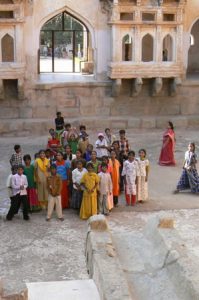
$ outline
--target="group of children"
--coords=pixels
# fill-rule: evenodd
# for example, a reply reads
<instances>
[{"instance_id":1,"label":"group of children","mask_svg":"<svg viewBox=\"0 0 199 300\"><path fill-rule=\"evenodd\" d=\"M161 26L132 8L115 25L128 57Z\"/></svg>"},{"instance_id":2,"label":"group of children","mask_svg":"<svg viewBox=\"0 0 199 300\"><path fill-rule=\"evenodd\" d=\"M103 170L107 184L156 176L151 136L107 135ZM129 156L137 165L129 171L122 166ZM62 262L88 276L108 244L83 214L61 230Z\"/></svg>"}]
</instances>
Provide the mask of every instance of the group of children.
<instances>
[{"instance_id":1,"label":"group of children","mask_svg":"<svg viewBox=\"0 0 199 300\"><path fill-rule=\"evenodd\" d=\"M139 157L135 159L135 152L130 150L129 144L125 134L125 130L120 130L118 141L108 127L104 133L99 133L95 145L91 145L85 126L81 124L79 132L69 124L65 125L60 112L55 120L56 128L49 131L51 136L48 141L47 149L35 154L33 162L29 154L25 155L22 163L22 155L20 145L15 145L14 149L15 151L10 160L12 172L8 179L7 186L10 192L11 206L7 216L7 220L12 220L13 216L17 213L22 203L24 219L29 220L28 211L37 211L47 208L47 215L46 220L50 221L55 205L57 214L59 220L63 220L62 209L69 207L78 210L81 219L87 219L91 216L100 213L108 216L113 207L118 205L118 197L123 189L125 191L126 205L134 205L138 202L143 202L148 200L148 180L149 162L146 156L146 152L143 148L139 152Z\"/></svg>"}]
</instances>

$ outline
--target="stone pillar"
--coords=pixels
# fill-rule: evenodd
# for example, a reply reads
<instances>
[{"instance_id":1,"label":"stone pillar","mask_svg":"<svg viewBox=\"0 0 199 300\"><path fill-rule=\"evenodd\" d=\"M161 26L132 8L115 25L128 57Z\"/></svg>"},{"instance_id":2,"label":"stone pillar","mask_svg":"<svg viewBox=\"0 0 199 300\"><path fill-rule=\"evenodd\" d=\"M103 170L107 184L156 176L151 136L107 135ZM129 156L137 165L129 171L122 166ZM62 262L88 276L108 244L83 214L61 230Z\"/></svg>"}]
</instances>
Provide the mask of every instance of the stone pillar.
<instances>
[{"instance_id":1,"label":"stone pillar","mask_svg":"<svg viewBox=\"0 0 199 300\"><path fill-rule=\"evenodd\" d=\"M119 96L121 91L122 81L121 79L115 79L117 80L113 80L112 89L112 97L117 97Z\"/></svg>"},{"instance_id":2,"label":"stone pillar","mask_svg":"<svg viewBox=\"0 0 199 300\"><path fill-rule=\"evenodd\" d=\"M25 61L24 54L24 47L21 45L24 45L23 34L23 25L21 24L17 24L17 26L15 28L15 62L21 63Z\"/></svg>"},{"instance_id":3,"label":"stone pillar","mask_svg":"<svg viewBox=\"0 0 199 300\"><path fill-rule=\"evenodd\" d=\"M135 62L141 62L142 56L141 58L142 54L142 45L141 40L140 29L137 25L137 27L135 27L134 36L135 36L136 46L134 44L133 46L135 50L134 51Z\"/></svg>"},{"instance_id":4,"label":"stone pillar","mask_svg":"<svg viewBox=\"0 0 199 300\"><path fill-rule=\"evenodd\" d=\"M131 96L134 97L139 95L142 89L142 87L143 83L142 78L137 78L133 79L132 83Z\"/></svg>"},{"instance_id":5,"label":"stone pillar","mask_svg":"<svg viewBox=\"0 0 199 300\"><path fill-rule=\"evenodd\" d=\"M4 80L0 79L0 100L3 100L4 98L4 90L3 81Z\"/></svg>"},{"instance_id":6,"label":"stone pillar","mask_svg":"<svg viewBox=\"0 0 199 300\"><path fill-rule=\"evenodd\" d=\"M183 63L183 25L179 25L178 27L177 25L176 36L176 48L175 46L176 52L176 62L184 64Z\"/></svg>"},{"instance_id":7,"label":"stone pillar","mask_svg":"<svg viewBox=\"0 0 199 300\"><path fill-rule=\"evenodd\" d=\"M162 62L162 46L161 31L161 26L158 25L156 31L156 39L154 41L155 50L154 57L154 61L157 62Z\"/></svg>"},{"instance_id":8,"label":"stone pillar","mask_svg":"<svg viewBox=\"0 0 199 300\"><path fill-rule=\"evenodd\" d=\"M20 100L24 100L24 79L18 79L18 99Z\"/></svg>"},{"instance_id":9,"label":"stone pillar","mask_svg":"<svg viewBox=\"0 0 199 300\"><path fill-rule=\"evenodd\" d=\"M162 78L158 78L160 77L156 78L153 80L152 89L152 96L156 96L161 92L163 84L163 82Z\"/></svg>"}]
</instances>

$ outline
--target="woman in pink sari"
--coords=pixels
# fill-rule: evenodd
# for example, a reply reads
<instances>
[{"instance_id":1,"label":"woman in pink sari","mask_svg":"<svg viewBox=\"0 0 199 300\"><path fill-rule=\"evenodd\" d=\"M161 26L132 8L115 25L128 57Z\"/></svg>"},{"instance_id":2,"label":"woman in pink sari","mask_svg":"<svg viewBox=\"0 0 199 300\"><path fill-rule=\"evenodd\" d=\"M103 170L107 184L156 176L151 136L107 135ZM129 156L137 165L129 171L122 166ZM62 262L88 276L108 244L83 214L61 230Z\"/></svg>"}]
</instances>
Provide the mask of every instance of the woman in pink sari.
<instances>
[{"instance_id":1,"label":"woman in pink sari","mask_svg":"<svg viewBox=\"0 0 199 300\"><path fill-rule=\"evenodd\" d=\"M168 127L163 136L163 143L159 159L159 165L166 166L175 166L176 163L174 158L175 142L175 136L174 127L172 122L168 122Z\"/></svg>"}]
</instances>

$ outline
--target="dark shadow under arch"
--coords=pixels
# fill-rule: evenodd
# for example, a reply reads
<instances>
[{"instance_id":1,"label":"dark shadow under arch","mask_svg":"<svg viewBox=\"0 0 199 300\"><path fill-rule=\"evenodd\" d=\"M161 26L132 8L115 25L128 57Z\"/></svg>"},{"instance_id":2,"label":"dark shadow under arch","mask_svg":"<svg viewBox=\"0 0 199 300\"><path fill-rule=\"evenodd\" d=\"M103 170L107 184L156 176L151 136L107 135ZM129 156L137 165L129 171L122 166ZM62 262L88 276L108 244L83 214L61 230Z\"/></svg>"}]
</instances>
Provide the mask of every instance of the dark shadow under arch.
<instances>
[{"instance_id":1,"label":"dark shadow under arch","mask_svg":"<svg viewBox=\"0 0 199 300\"><path fill-rule=\"evenodd\" d=\"M154 49L153 50L154 46L154 42L153 37L149 34L147 34L143 37L142 42L142 61L144 62L148 62L153 61L153 59L154 53L153 55Z\"/></svg>"}]
</instances>

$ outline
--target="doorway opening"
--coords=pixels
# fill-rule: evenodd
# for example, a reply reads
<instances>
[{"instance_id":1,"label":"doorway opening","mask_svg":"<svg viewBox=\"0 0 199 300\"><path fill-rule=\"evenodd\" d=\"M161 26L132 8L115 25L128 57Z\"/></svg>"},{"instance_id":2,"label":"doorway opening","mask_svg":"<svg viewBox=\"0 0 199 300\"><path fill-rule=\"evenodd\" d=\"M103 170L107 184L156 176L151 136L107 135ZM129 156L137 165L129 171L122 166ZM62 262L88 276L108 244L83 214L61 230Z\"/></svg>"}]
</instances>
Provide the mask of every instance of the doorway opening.
<instances>
[{"instance_id":1,"label":"doorway opening","mask_svg":"<svg viewBox=\"0 0 199 300\"><path fill-rule=\"evenodd\" d=\"M85 25L68 13L64 11L51 19L45 23L41 29L40 34L39 64L39 73L80 73L83 67L83 63L88 62L89 48L89 33L88 29Z\"/></svg>"}]
</instances>

